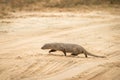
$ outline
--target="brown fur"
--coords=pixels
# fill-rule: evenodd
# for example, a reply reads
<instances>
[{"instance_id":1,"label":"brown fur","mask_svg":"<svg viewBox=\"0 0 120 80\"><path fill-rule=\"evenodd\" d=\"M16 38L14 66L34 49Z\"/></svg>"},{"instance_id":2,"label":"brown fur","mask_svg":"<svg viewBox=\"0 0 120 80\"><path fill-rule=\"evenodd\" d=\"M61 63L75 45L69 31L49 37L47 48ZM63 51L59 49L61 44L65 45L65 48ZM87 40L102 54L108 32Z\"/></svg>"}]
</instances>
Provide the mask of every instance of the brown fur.
<instances>
[{"instance_id":1,"label":"brown fur","mask_svg":"<svg viewBox=\"0 0 120 80\"><path fill-rule=\"evenodd\" d=\"M86 51L82 46L75 44L61 43L49 43L44 45L42 45L44 46L40 48L43 49L50 49L49 53L52 52L58 51L62 51L66 57L66 52L71 53L73 53L71 55L77 56L78 54L82 54L82 52L85 56L86 57L88 56L86 55L91 55L92 56L104 58L104 56L100 56L92 54Z\"/></svg>"}]
</instances>

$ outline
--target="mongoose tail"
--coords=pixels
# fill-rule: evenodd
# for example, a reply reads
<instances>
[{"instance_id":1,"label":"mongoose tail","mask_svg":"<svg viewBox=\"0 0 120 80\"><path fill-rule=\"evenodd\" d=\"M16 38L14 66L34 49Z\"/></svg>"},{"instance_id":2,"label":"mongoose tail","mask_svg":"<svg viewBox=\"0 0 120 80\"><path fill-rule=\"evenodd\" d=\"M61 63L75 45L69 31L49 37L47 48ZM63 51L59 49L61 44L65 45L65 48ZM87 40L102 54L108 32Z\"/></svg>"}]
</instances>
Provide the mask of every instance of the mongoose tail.
<instances>
[{"instance_id":1,"label":"mongoose tail","mask_svg":"<svg viewBox=\"0 0 120 80\"><path fill-rule=\"evenodd\" d=\"M91 53L87 52L88 55L98 57L103 58L107 58L105 56L101 56L95 55Z\"/></svg>"}]
</instances>

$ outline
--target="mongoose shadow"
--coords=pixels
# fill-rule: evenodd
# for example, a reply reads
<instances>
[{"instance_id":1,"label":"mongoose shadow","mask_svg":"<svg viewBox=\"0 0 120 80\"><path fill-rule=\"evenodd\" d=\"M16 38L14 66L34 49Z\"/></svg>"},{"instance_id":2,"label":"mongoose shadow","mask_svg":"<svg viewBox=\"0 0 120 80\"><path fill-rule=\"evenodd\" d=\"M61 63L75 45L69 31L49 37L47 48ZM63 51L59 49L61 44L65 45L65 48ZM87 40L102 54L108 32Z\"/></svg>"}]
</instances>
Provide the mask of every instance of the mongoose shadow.
<instances>
[{"instance_id":1,"label":"mongoose shadow","mask_svg":"<svg viewBox=\"0 0 120 80\"><path fill-rule=\"evenodd\" d=\"M48 43L44 45L40 48L44 50L45 49L50 49L49 52L49 53L58 51L62 51L66 57L67 54L65 53L71 53L72 56L76 56L80 54L84 54L87 59L88 55L96 57L105 58L105 56L101 56L95 55L91 53L90 53L87 51L81 46L76 44L62 43Z\"/></svg>"},{"instance_id":2,"label":"mongoose shadow","mask_svg":"<svg viewBox=\"0 0 120 80\"><path fill-rule=\"evenodd\" d=\"M70 55L65 56L68 58L85 58L82 56L78 56ZM65 57L63 55L55 54L48 54L49 56L60 57ZM87 57L90 58L92 57Z\"/></svg>"}]
</instances>

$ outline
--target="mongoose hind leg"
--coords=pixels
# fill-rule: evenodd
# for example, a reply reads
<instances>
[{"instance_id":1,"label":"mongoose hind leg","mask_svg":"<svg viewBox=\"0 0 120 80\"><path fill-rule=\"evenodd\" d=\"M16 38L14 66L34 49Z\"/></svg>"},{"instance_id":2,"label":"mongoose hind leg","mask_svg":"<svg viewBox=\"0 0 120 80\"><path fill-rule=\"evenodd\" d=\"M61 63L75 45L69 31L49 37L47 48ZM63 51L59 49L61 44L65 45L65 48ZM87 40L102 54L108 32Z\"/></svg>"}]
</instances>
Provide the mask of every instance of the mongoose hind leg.
<instances>
[{"instance_id":1,"label":"mongoose hind leg","mask_svg":"<svg viewBox=\"0 0 120 80\"><path fill-rule=\"evenodd\" d=\"M49 53L54 52L57 50L51 49L49 52Z\"/></svg>"},{"instance_id":2,"label":"mongoose hind leg","mask_svg":"<svg viewBox=\"0 0 120 80\"><path fill-rule=\"evenodd\" d=\"M87 59L87 54L85 52L84 54Z\"/></svg>"}]
</instances>

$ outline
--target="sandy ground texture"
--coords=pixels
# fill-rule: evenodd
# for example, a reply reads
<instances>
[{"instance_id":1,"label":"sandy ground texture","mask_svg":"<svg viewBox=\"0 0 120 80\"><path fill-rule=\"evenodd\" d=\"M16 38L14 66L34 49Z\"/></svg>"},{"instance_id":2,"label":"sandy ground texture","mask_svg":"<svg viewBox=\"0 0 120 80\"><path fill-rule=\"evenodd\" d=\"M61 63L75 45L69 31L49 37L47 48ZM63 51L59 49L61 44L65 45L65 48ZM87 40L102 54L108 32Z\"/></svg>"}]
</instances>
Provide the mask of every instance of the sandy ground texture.
<instances>
[{"instance_id":1,"label":"sandy ground texture","mask_svg":"<svg viewBox=\"0 0 120 80\"><path fill-rule=\"evenodd\" d=\"M37 12L31 13L27 13L23 12L19 13L14 13L15 17L8 19L0 19L0 80L120 80L120 16L118 15L113 15L108 13L96 11L88 13L85 14L81 13L71 13L67 12L55 13L56 12L48 13L41 13ZM87 58L82 54L78 56L74 57L72 56L68 53L66 57L65 57L63 53L58 51L50 54L48 54L48 50L41 50L41 46L42 46L46 43L51 43L49 42L54 42L73 43L78 44L82 46L88 51L92 53L97 55L106 56L106 58L98 58L91 56Z\"/></svg>"}]
</instances>

